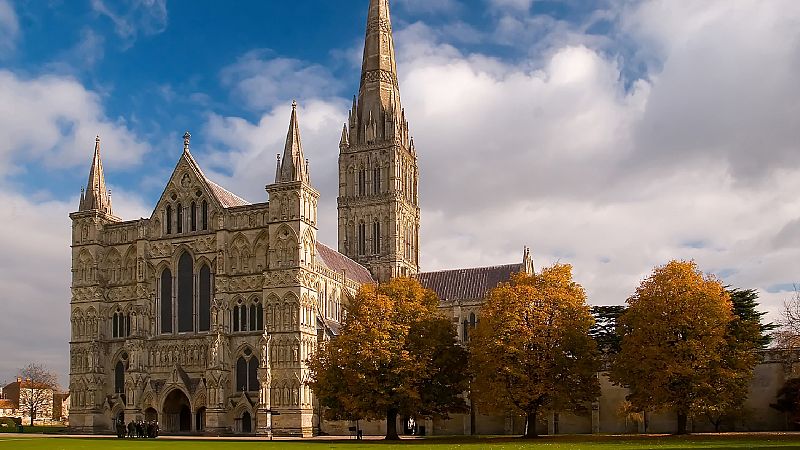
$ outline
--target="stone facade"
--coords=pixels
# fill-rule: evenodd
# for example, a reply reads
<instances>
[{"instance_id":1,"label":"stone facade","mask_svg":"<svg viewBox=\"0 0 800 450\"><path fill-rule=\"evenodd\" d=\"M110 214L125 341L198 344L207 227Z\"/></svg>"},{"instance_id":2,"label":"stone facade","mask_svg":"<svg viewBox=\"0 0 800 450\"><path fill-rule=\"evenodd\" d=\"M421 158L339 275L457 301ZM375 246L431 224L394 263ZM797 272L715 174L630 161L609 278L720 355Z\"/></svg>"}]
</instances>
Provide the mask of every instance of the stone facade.
<instances>
[{"instance_id":1,"label":"stone facade","mask_svg":"<svg viewBox=\"0 0 800 450\"><path fill-rule=\"evenodd\" d=\"M250 204L207 179L190 153L190 135L185 136L183 153L150 218L124 222L113 214L103 175L98 137L89 180L78 211L72 214L72 322L70 391L71 395L70 424L76 430L90 432L110 431L114 420L158 419L165 432L257 433L310 436L318 423L310 390L304 383L309 375L305 362L318 340L337 331L344 300L372 278L363 267L316 241L318 192L311 185L301 145L297 111L293 108L286 145L273 183L266 187L270 202Z\"/></svg>"}]
</instances>

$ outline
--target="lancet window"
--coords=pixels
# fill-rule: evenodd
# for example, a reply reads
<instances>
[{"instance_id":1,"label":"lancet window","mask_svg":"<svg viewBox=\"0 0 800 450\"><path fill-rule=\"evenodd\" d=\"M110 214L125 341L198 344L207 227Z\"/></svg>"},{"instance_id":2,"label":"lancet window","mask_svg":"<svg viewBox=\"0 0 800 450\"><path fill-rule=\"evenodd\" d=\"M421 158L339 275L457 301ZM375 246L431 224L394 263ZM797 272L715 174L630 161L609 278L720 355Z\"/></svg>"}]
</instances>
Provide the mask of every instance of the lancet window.
<instances>
[{"instance_id":1,"label":"lancet window","mask_svg":"<svg viewBox=\"0 0 800 450\"><path fill-rule=\"evenodd\" d=\"M249 304L239 300L232 310L232 327L234 332L260 331L264 329L264 311L262 303L257 300Z\"/></svg>"},{"instance_id":2,"label":"lancet window","mask_svg":"<svg viewBox=\"0 0 800 450\"><path fill-rule=\"evenodd\" d=\"M112 316L112 338L124 338L130 336L131 330L131 319L129 314L124 313L118 309Z\"/></svg>"},{"instance_id":3,"label":"lancet window","mask_svg":"<svg viewBox=\"0 0 800 450\"><path fill-rule=\"evenodd\" d=\"M236 366L236 392L251 391L257 391L260 389L260 385L257 374L259 364L259 360L253 355L251 350L248 348L244 350L243 355L238 358Z\"/></svg>"}]
</instances>

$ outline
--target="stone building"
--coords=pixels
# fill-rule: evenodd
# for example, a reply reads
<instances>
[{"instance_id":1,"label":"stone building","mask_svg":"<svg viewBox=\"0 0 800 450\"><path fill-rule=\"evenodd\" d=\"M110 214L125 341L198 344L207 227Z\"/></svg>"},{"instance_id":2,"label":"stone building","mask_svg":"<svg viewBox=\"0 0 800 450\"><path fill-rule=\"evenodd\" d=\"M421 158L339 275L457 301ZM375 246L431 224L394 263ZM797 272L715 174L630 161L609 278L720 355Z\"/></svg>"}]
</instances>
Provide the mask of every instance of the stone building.
<instances>
[{"instance_id":1,"label":"stone building","mask_svg":"<svg viewBox=\"0 0 800 450\"><path fill-rule=\"evenodd\" d=\"M441 311L451 318L463 343L480 318L480 308L489 290L518 271L534 271L530 250L525 248L521 264L419 273L420 219L417 154L400 97L388 0L370 0L360 87L342 132L339 148L338 252L317 241L317 202L322 194L314 188L301 143L296 104L292 110L286 142L264 202L250 203L208 179L191 154L189 133L184 136L183 152L150 217L126 221L114 215L102 168L100 138L96 140L87 187L82 193L78 211L72 214L72 273L69 422L77 432L110 432L115 420L158 420L165 432L249 433L309 436L320 431L346 434L349 424L321 422L312 392L304 383L309 373L305 361L320 340L337 334L343 306L361 285L400 276L414 276L441 296ZM604 392L587 417L552 415L537 426L552 432L617 432L627 430L617 411L626 394L600 374ZM434 434L487 434L520 433L525 423L511 415L489 417L474 409L471 413L423 423ZM759 366L750 403L761 419L758 429L781 429L781 417L767 407L781 383L795 370L772 358ZM650 431L670 431L669 417L652 417ZM365 432L382 433L386 423L366 423Z\"/></svg>"}]
</instances>

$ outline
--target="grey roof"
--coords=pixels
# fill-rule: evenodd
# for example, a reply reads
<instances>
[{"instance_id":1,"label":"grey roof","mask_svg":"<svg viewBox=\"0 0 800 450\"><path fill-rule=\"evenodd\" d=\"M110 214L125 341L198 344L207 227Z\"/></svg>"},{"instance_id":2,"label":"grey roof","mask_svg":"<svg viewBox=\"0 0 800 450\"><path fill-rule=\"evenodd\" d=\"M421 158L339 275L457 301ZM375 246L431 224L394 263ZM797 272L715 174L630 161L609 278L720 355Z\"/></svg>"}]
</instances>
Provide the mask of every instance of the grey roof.
<instances>
[{"instance_id":1,"label":"grey roof","mask_svg":"<svg viewBox=\"0 0 800 450\"><path fill-rule=\"evenodd\" d=\"M323 264L332 271L340 273L344 271L347 278L362 284L371 283L375 282L368 270L358 263L327 246L317 241L316 247L317 251L317 255Z\"/></svg>"},{"instance_id":2,"label":"grey roof","mask_svg":"<svg viewBox=\"0 0 800 450\"><path fill-rule=\"evenodd\" d=\"M484 299L491 290L502 282L509 281L512 274L524 270L523 265L518 263L506 265L487 267L448 270L434 272L418 273L417 278L423 286L436 292L442 301Z\"/></svg>"},{"instance_id":3,"label":"grey roof","mask_svg":"<svg viewBox=\"0 0 800 450\"><path fill-rule=\"evenodd\" d=\"M250 205L250 202L245 200L215 183L203 175L204 178L215 197L218 199L224 208L229 208L233 207Z\"/></svg>"}]
</instances>

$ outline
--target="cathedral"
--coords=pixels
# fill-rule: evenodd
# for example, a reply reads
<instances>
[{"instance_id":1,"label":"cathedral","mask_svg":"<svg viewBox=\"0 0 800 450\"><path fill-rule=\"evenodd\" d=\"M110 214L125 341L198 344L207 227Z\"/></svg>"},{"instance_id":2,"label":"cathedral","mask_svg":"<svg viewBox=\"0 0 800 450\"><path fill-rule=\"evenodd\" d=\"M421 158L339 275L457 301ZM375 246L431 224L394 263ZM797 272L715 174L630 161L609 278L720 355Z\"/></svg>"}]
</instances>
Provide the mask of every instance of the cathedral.
<instances>
[{"instance_id":1,"label":"cathedral","mask_svg":"<svg viewBox=\"0 0 800 450\"><path fill-rule=\"evenodd\" d=\"M266 201L252 204L210 180L192 156L190 133L184 135L182 154L149 218L127 221L115 216L103 172L100 137L96 140L86 188L81 194L78 210L72 214L72 258L69 426L77 432L109 433L117 420L157 420L163 432L311 436L319 433L346 434L351 423L325 422L307 382L309 374L306 361L319 341L338 335L343 308L363 284L384 281L396 276L413 276L440 296L442 313L451 319L462 343L468 341L488 292L516 272L534 272L530 249L525 249L519 263L498 266L419 273L420 218L417 153L401 101L388 0L370 0L359 90L342 131L339 147L338 246L336 250L317 241L317 202L322 194L315 189L303 151L297 107L293 104L285 146L278 158L274 181L266 185ZM548 432L626 432L629 423L616 414L626 390L612 385L600 373L603 393L586 417L550 415L537 426ZM424 422L429 434L488 434L521 433L525 424L513 416L486 416L472 408L471 413ZM777 382L796 370L777 357L758 367L757 378L770 393ZM768 408L769 394L755 395L764 430L779 427L783 420ZM650 432L671 427L667 416L652 416ZM367 433L384 433L385 423L361 423Z\"/></svg>"},{"instance_id":2,"label":"cathedral","mask_svg":"<svg viewBox=\"0 0 800 450\"><path fill-rule=\"evenodd\" d=\"M183 152L150 217L127 222L114 214L103 172L100 137L96 139L87 187L81 194L78 211L72 214L72 280L70 356L71 428L94 433L110 430L116 420L158 420L166 432L250 433L307 436L319 431L320 419L311 390L304 384L309 374L305 362L318 341L337 334L343 306L363 284L419 273L419 223L417 155L401 103L387 0L370 1L360 88L339 144L338 251L317 241L317 203L321 194L314 188L303 151L297 107L293 104L285 146L278 158L274 181L266 186L268 201L252 204L208 179L193 157L189 132L184 135Z\"/></svg>"}]
</instances>

